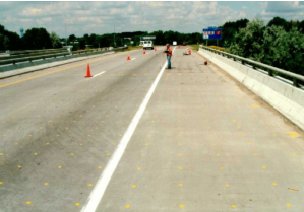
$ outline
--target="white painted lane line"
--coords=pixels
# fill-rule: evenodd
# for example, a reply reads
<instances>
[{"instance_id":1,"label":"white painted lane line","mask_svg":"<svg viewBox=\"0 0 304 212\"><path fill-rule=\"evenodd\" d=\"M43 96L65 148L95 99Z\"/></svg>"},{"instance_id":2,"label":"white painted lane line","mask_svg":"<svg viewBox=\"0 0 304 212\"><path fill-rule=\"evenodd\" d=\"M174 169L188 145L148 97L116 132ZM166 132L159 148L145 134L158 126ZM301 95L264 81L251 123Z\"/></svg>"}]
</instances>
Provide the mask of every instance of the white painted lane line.
<instances>
[{"instance_id":1,"label":"white painted lane line","mask_svg":"<svg viewBox=\"0 0 304 212\"><path fill-rule=\"evenodd\" d=\"M118 145L115 151L101 175L94 189L90 194L85 205L82 207L81 212L95 212L104 195L105 192L113 174L132 136L138 124L140 119L144 112L150 98L154 92L162 76L167 65L167 62L165 62L157 77L153 83L150 87L142 102L133 118ZM174 48L173 52L176 49Z\"/></svg>"},{"instance_id":2,"label":"white painted lane line","mask_svg":"<svg viewBox=\"0 0 304 212\"><path fill-rule=\"evenodd\" d=\"M100 76L101 75L105 73L106 73L106 71L102 71L104 72L101 72L93 76L94 77Z\"/></svg>"},{"instance_id":3,"label":"white painted lane line","mask_svg":"<svg viewBox=\"0 0 304 212\"><path fill-rule=\"evenodd\" d=\"M130 60L135 60L137 58L133 58Z\"/></svg>"}]
</instances>

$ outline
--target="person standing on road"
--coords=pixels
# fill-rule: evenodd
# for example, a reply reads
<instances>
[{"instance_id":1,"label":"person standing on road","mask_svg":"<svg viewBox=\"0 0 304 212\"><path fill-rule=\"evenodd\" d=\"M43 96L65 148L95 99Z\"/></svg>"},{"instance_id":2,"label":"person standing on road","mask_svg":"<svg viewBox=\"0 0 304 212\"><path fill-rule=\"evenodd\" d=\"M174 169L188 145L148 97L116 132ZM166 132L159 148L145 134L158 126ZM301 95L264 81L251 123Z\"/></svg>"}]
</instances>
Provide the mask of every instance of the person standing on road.
<instances>
[{"instance_id":1,"label":"person standing on road","mask_svg":"<svg viewBox=\"0 0 304 212\"><path fill-rule=\"evenodd\" d=\"M172 51L172 47L171 49L170 44L167 44L166 46L166 50L164 51L167 55L167 61L168 67L166 68L171 69L171 63Z\"/></svg>"}]
</instances>

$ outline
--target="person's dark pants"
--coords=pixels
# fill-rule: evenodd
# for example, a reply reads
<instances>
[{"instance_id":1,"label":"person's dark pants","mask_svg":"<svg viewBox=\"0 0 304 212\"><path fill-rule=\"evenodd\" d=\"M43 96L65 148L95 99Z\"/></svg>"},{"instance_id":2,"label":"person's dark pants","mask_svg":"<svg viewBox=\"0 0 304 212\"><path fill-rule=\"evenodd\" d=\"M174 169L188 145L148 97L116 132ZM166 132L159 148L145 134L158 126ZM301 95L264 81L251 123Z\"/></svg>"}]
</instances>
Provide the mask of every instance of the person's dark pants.
<instances>
[{"instance_id":1,"label":"person's dark pants","mask_svg":"<svg viewBox=\"0 0 304 212\"><path fill-rule=\"evenodd\" d=\"M167 56L167 59L168 67L166 68L171 69L171 56Z\"/></svg>"}]
</instances>

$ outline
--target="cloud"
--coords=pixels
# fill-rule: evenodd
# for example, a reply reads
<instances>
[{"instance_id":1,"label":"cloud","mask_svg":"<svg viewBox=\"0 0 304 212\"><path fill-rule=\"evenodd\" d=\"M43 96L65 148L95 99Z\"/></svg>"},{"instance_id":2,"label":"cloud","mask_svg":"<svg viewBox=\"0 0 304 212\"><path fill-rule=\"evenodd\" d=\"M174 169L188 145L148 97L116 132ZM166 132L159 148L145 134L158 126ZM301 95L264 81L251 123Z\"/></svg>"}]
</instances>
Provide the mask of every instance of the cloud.
<instances>
[{"instance_id":1,"label":"cloud","mask_svg":"<svg viewBox=\"0 0 304 212\"><path fill-rule=\"evenodd\" d=\"M52 2L0 2L0 24L4 25L7 29L18 32L20 27L26 29L34 27L45 27L49 32L54 31L63 37L73 33L77 36L81 36L85 33L96 33L100 34L114 31L118 32L140 30L144 31L165 30L176 30L182 32L200 32L203 27L214 25L222 25L228 21L234 21L241 18L246 18L250 19L257 17L267 20L275 16L279 16L289 19L294 18L303 19L304 6L303 2L242 2L188 1L179 1L175 2L159 1L145 1L139 2L135 1L125 2L92 1L87 2L73 1L56 1Z\"/></svg>"},{"instance_id":2,"label":"cloud","mask_svg":"<svg viewBox=\"0 0 304 212\"><path fill-rule=\"evenodd\" d=\"M278 16L287 19L292 19L303 20L304 14L304 4L303 2L295 1L281 1L279 2L266 2L263 9L261 13L258 14L258 16L267 20L268 20L276 16Z\"/></svg>"}]
</instances>

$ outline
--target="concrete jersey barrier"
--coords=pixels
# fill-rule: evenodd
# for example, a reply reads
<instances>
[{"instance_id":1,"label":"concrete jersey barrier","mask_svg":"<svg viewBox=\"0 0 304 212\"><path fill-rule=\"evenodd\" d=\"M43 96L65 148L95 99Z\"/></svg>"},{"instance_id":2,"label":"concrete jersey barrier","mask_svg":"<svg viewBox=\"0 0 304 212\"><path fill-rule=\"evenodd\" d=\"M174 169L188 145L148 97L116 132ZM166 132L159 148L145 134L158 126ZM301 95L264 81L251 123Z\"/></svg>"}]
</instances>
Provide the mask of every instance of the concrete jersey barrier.
<instances>
[{"instance_id":1,"label":"concrete jersey barrier","mask_svg":"<svg viewBox=\"0 0 304 212\"><path fill-rule=\"evenodd\" d=\"M207 50L200 48L198 53L210 61L218 66L240 82L271 105L282 114L303 130L304 130L304 92L303 90L283 81L282 79L271 77L266 74L256 70L251 67L242 64L233 60L211 52Z\"/></svg>"}]
</instances>

